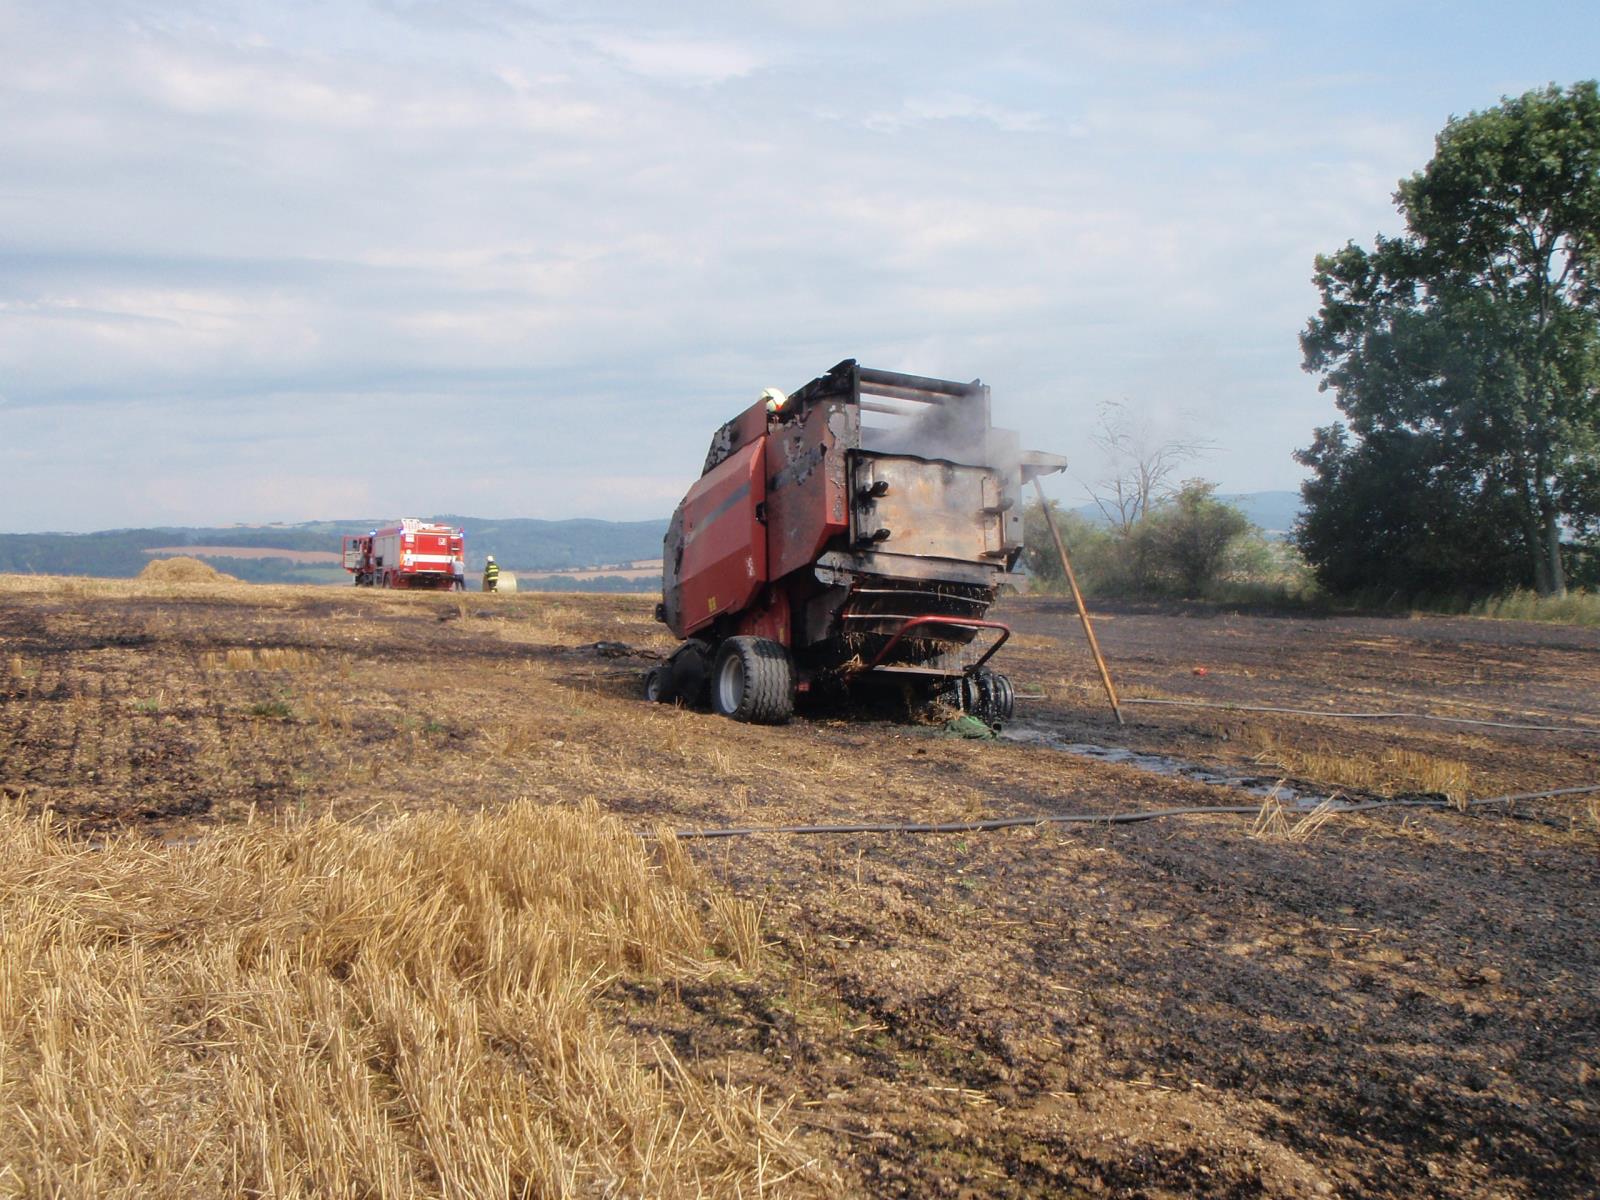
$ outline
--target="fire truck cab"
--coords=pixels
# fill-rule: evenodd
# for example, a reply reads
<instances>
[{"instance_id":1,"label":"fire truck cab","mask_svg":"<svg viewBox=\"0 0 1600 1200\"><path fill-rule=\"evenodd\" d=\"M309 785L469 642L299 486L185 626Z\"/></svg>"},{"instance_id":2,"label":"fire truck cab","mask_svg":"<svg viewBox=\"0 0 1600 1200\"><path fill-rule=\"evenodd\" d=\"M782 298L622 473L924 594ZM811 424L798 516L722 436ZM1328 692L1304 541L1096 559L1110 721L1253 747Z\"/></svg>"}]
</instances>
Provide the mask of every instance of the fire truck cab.
<instances>
[{"instance_id":1,"label":"fire truck cab","mask_svg":"<svg viewBox=\"0 0 1600 1200\"><path fill-rule=\"evenodd\" d=\"M343 538L343 566L353 574L355 586L443 589L465 588L464 534L462 529L408 518L393 526Z\"/></svg>"}]
</instances>

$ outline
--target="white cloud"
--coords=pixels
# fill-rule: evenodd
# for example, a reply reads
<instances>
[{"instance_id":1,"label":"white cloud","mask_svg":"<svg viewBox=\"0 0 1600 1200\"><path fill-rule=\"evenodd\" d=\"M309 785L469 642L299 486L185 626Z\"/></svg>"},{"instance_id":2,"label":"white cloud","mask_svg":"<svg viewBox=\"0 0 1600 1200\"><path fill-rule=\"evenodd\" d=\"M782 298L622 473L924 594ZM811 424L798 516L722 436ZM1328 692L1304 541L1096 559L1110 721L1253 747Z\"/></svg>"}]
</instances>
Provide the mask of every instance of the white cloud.
<instances>
[{"instance_id":1,"label":"white cloud","mask_svg":"<svg viewBox=\"0 0 1600 1200\"><path fill-rule=\"evenodd\" d=\"M650 79L671 84L707 85L722 83L749 75L767 63L768 56L749 45L723 39L673 34L660 34L648 36L601 33L593 37L593 43L601 52L617 61L630 71Z\"/></svg>"},{"instance_id":2,"label":"white cloud","mask_svg":"<svg viewBox=\"0 0 1600 1200\"><path fill-rule=\"evenodd\" d=\"M1212 407L1226 491L1281 485L1298 473L1287 452L1333 411L1301 372L1294 336L1312 308L1311 255L1397 224L1388 198L1396 177L1422 164L1444 112L1489 104L1458 53L1446 91L1406 92L1416 45L1328 47L1327 59L1377 58L1349 80L1304 72L1305 32L1242 8L1195 16L1182 5L1142 4L1112 17L1083 5L941 3L850 6L653 7L497 0L292 3L1 3L0 374L10 401L0 439L6 523L15 528L213 518L206 496L238 520L292 519L364 487L365 507L636 518L663 513L699 463L709 431L768 383L790 389L847 354L901 369L990 380L999 418L1036 444L1078 455L1098 399L1195 397ZM342 447L353 429L448 417L429 499L393 479L354 477ZM59 463L88 455L119 465L58 488ZM230 477L269 480L287 471L291 487L229 488ZM1485 56L1481 79L1533 68Z\"/></svg>"},{"instance_id":3,"label":"white cloud","mask_svg":"<svg viewBox=\"0 0 1600 1200\"><path fill-rule=\"evenodd\" d=\"M1141 72L1153 68L1166 72L1179 72L1239 62L1267 47L1267 39L1261 34L1212 19L1205 10L1186 12L1157 6L1142 20L1113 21L1096 10L1094 16L1065 15L1058 34L1072 58Z\"/></svg>"},{"instance_id":4,"label":"white cloud","mask_svg":"<svg viewBox=\"0 0 1600 1200\"><path fill-rule=\"evenodd\" d=\"M983 121L1006 133L1025 133L1042 131L1048 125L1043 113L1016 109L959 93L943 93L935 95L907 98L896 111L872 113L862 119L863 125L877 132L897 133L909 127L938 121L959 120Z\"/></svg>"}]
</instances>

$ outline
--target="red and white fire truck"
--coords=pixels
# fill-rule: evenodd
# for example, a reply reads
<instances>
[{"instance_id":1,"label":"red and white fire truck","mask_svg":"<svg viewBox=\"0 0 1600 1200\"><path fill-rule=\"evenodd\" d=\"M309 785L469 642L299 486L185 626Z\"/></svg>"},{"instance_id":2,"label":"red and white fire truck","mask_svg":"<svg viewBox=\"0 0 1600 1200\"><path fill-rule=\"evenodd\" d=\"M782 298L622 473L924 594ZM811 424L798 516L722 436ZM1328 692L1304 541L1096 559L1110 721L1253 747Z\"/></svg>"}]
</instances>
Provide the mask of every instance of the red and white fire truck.
<instances>
[{"instance_id":1,"label":"red and white fire truck","mask_svg":"<svg viewBox=\"0 0 1600 1200\"><path fill-rule=\"evenodd\" d=\"M464 534L462 529L408 518L393 526L343 538L343 566L354 575L355 586L378 586L392 588L465 588Z\"/></svg>"}]
</instances>

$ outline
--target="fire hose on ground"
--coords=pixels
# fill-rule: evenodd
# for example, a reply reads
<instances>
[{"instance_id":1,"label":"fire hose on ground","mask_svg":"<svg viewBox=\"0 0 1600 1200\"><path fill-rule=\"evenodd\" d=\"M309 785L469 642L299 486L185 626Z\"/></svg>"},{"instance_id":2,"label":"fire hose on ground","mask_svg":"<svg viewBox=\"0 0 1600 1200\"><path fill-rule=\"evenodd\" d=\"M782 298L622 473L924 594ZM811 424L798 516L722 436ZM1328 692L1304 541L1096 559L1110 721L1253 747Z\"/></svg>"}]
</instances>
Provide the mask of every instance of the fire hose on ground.
<instances>
[{"instance_id":1,"label":"fire hose on ground","mask_svg":"<svg viewBox=\"0 0 1600 1200\"><path fill-rule=\"evenodd\" d=\"M1106 814L1079 813L1038 815L938 823L863 822L854 824L766 826L674 830L674 836L680 840L728 838L761 835L939 834L982 832L1012 828L1070 824L1103 825L1131 824L1173 817L1227 815L1258 815L1261 805L1179 807ZM1430 809L1456 809L1600 793L1600 784L1595 784L1469 800L1461 807L1445 799L1399 798L1343 803L1324 802L1326 811L1341 815L1393 808Z\"/></svg>"},{"instance_id":2,"label":"fire hose on ground","mask_svg":"<svg viewBox=\"0 0 1600 1200\"><path fill-rule=\"evenodd\" d=\"M1122 698L1121 705L1169 706L1245 712L1270 713L1350 720L1419 720L1485 727L1600 736L1600 728L1565 725L1547 725L1409 712L1347 712L1285 707L1263 706L1179 699Z\"/></svg>"}]
</instances>

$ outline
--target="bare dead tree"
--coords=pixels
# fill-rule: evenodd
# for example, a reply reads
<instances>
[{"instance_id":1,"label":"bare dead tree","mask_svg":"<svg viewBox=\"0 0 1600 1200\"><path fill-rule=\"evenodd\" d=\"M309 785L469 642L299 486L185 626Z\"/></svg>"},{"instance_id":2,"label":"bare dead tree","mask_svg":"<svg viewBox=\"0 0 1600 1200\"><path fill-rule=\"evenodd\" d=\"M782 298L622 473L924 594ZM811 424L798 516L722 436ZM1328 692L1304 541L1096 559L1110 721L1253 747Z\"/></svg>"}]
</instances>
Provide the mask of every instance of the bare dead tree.
<instances>
[{"instance_id":1,"label":"bare dead tree","mask_svg":"<svg viewBox=\"0 0 1600 1200\"><path fill-rule=\"evenodd\" d=\"M1091 497L1109 524L1119 533L1126 534L1155 506L1178 492L1179 473L1185 464L1215 449L1215 443L1181 429L1175 432L1158 430L1144 413L1135 412L1127 401L1112 401L1101 404L1092 441L1107 459L1106 474L1086 486Z\"/></svg>"}]
</instances>

